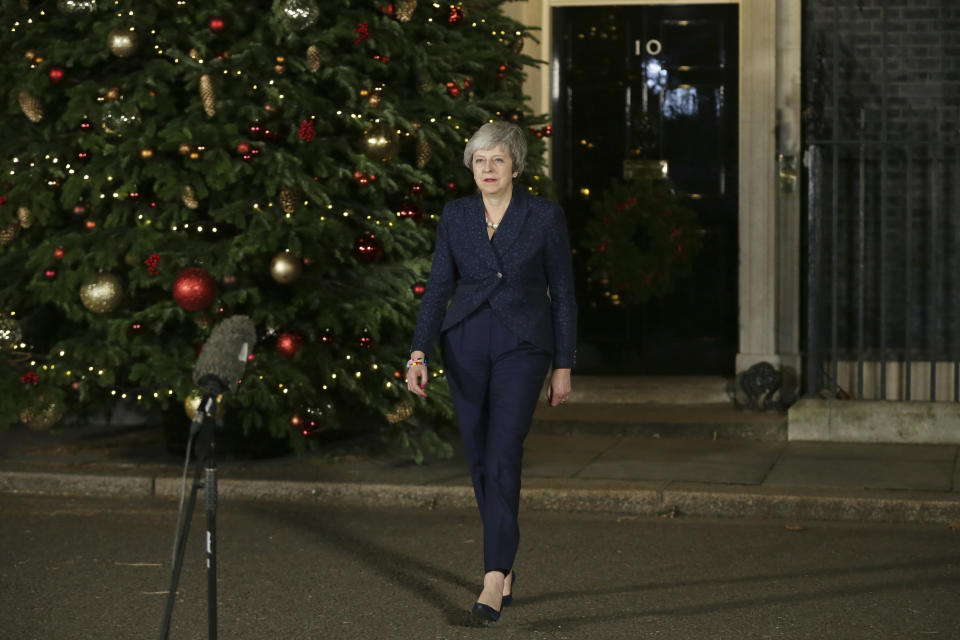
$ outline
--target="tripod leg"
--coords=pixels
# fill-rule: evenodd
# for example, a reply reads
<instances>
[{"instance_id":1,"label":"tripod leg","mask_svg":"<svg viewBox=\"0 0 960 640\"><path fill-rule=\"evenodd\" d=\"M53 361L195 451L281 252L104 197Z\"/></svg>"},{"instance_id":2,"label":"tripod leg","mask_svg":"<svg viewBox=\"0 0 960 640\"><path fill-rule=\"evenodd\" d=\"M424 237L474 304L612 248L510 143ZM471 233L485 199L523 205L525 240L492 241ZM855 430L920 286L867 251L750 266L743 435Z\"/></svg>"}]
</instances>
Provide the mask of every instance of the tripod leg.
<instances>
[{"instance_id":1,"label":"tripod leg","mask_svg":"<svg viewBox=\"0 0 960 640\"><path fill-rule=\"evenodd\" d=\"M168 640L170 628L179 580L185 554L186 544L193 512L197 498L197 493L201 483L201 472L202 468L198 460L197 467L185 516L177 541L175 558L172 570L171 584L168 594L161 632L161 640Z\"/></svg>"},{"instance_id":2,"label":"tripod leg","mask_svg":"<svg viewBox=\"0 0 960 640\"><path fill-rule=\"evenodd\" d=\"M217 573L216 550L216 526L217 492L216 469L211 446L211 453L206 470L205 489L205 494L207 525L206 539L208 586L208 620L209 632L208 636L210 640L216 640L217 636Z\"/></svg>"}]
</instances>

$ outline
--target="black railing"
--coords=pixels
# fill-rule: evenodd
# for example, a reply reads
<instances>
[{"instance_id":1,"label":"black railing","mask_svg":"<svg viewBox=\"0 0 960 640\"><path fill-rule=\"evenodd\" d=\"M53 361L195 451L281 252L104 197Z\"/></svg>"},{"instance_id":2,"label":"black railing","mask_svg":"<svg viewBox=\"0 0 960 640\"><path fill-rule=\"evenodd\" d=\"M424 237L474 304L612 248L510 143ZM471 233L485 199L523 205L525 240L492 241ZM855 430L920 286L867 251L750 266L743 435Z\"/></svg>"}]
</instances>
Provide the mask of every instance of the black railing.
<instances>
[{"instance_id":1,"label":"black railing","mask_svg":"<svg viewBox=\"0 0 960 640\"><path fill-rule=\"evenodd\" d=\"M924 380L930 400L960 400L960 228L957 209L960 186L960 143L869 143L865 141L813 141L807 145L807 357L805 375L807 395L817 395L826 389L831 397L846 393L856 398L916 399L914 373L919 362L928 372ZM889 393L891 363L900 376ZM853 389L841 384L841 365L848 369L843 380L853 380ZM866 378L873 378L877 389L864 392ZM938 398L938 376L948 375L942 383ZM890 180L890 175L898 171L903 180ZM903 190L891 194L891 182ZM953 388L944 393L944 382Z\"/></svg>"},{"instance_id":2,"label":"black railing","mask_svg":"<svg viewBox=\"0 0 960 640\"><path fill-rule=\"evenodd\" d=\"M954 96L960 69L960 50L952 48L960 12L950 0L928 3L917 12L907 0L868 3L837 0L811 0L805 4L806 236L806 356L803 385L807 396L960 401L960 109Z\"/></svg>"}]
</instances>

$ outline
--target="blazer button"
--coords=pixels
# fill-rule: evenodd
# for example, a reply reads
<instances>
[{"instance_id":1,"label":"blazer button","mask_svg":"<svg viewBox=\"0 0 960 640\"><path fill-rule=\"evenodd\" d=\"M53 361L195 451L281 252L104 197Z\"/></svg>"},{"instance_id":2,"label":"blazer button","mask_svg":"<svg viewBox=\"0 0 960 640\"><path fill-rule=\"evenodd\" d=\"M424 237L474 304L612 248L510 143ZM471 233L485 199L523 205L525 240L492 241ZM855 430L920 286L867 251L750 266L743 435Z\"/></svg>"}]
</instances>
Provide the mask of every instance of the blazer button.
<instances>
[{"instance_id":1,"label":"blazer button","mask_svg":"<svg viewBox=\"0 0 960 640\"><path fill-rule=\"evenodd\" d=\"M497 275L498 279L502 279L502 274L501 272L497 272Z\"/></svg>"}]
</instances>

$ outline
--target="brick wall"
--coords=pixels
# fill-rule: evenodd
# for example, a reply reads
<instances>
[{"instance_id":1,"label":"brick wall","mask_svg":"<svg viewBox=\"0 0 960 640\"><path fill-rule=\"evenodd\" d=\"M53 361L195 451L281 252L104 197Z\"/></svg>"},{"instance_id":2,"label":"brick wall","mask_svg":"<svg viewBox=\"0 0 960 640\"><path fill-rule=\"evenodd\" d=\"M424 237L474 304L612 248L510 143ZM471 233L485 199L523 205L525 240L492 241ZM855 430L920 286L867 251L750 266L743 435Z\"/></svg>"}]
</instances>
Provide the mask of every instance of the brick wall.
<instances>
[{"instance_id":1,"label":"brick wall","mask_svg":"<svg viewBox=\"0 0 960 640\"><path fill-rule=\"evenodd\" d=\"M812 175L822 197L812 204L824 231L818 254L824 274L820 290L808 295L808 303L819 307L820 337L829 345L835 311L839 345L849 357L862 344L868 355L876 355L883 346L891 357L960 359L960 139L960 0L806 0L804 7L805 130L807 142L854 141L845 145L822 145L822 168Z\"/></svg>"}]
</instances>

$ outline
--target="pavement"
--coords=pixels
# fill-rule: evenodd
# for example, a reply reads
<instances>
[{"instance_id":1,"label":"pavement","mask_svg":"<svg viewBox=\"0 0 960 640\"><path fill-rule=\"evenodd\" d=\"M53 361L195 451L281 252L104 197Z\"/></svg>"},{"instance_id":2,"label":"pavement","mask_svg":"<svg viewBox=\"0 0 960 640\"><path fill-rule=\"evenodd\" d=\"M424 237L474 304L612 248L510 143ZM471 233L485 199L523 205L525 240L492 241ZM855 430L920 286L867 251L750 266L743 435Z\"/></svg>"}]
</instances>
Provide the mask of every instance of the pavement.
<instances>
[{"instance_id":1,"label":"pavement","mask_svg":"<svg viewBox=\"0 0 960 640\"><path fill-rule=\"evenodd\" d=\"M561 408L539 407L525 446L522 509L690 517L763 519L790 522L817 520L944 524L960 527L960 448L956 445L916 444L874 444L788 441L785 414L741 411L728 404L675 405L575 403ZM155 426L103 424L35 432L19 424L0 432L0 493L17 494L175 499L180 495L183 458L168 451L161 430ZM293 454L261 460L230 458L218 460L218 494L224 500L315 501L323 504L432 508L472 506L473 494L459 448L452 458L416 464L400 456L348 456L334 461L321 453Z\"/></svg>"}]
</instances>

